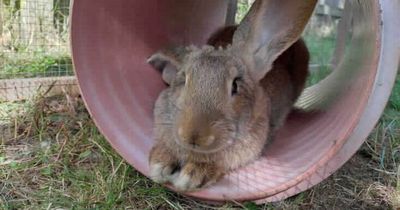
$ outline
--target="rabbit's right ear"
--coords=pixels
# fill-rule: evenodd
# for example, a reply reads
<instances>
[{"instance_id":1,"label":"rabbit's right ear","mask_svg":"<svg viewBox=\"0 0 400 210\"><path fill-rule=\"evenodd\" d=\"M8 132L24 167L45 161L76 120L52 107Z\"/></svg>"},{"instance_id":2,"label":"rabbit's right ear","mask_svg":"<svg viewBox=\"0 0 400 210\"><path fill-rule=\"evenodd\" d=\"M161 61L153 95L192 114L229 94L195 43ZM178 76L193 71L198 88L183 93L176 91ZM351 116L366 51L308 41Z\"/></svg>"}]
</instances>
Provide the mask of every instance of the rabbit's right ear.
<instances>
[{"instance_id":1,"label":"rabbit's right ear","mask_svg":"<svg viewBox=\"0 0 400 210\"><path fill-rule=\"evenodd\" d=\"M177 73L179 70L184 58L188 52L188 48L182 47L173 47L175 48L171 48L165 49L156 53L152 55L147 59L147 63L151 65L156 69L162 73L162 77L165 82L170 85L175 78Z\"/></svg>"},{"instance_id":2,"label":"rabbit's right ear","mask_svg":"<svg viewBox=\"0 0 400 210\"><path fill-rule=\"evenodd\" d=\"M248 65L251 72L255 79L261 80L272 67L272 65L276 58L299 39L316 5L317 0L256 0L253 4L250 10L234 34L232 45Z\"/></svg>"}]
</instances>

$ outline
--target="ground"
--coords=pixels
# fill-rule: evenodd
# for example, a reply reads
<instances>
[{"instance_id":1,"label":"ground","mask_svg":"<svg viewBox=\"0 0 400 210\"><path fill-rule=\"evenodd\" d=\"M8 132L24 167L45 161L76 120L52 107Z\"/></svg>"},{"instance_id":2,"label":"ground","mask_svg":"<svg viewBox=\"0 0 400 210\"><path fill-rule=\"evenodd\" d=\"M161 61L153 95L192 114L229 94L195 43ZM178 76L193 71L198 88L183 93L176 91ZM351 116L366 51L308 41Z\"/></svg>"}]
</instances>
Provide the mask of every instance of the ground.
<instances>
[{"instance_id":1,"label":"ground","mask_svg":"<svg viewBox=\"0 0 400 210\"><path fill-rule=\"evenodd\" d=\"M400 209L400 77L399 75L393 92L384 113L376 127L367 140L351 160L329 178L311 189L281 202L257 206L252 202L242 203L232 202L222 205L211 205L181 196L153 182L140 174L123 160L110 146L96 128L79 97L64 95L49 98L39 96L31 100L16 103L6 102L0 103L0 209L154 209L298 209ZM314 84L327 75L330 71L327 65L333 51L334 39L329 37L304 36L312 55L311 63L317 63L319 67L313 69L307 85Z\"/></svg>"},{"instance_id":2,"label":"ground","mask_svg":"<svg viewBox=\"0 0 400 210\"><path fill-rule=\"evenodd\" d=\"M0 208L5 209L109 209L229 209L241 208L254 209L393 209L400 208L400 170L399 166L400 156L400 108L399 104L400 80L397 80L397 84L384 114L374 130L354 157L343 167L326 180L307 191L281 202L258 206L250 202L241 204L233 202L222 205L211 205L178 195L155 183L140 174L123 160L110 146L99 132L87 112L80 98L66 95L47 98L39 96L33 100L17 103L0 103Z\"/></svg>"}]
</instances>

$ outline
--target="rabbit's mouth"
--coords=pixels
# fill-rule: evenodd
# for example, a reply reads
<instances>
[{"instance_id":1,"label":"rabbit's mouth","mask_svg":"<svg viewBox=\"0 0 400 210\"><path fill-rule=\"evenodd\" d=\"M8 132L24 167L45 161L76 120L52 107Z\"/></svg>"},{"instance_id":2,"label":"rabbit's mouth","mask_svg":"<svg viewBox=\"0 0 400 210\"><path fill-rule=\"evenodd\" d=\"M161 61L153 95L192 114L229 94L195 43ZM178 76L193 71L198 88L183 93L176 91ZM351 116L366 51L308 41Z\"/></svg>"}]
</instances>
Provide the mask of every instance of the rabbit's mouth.
<instances>
[{"instance_id":1,"label":"rabbit's mouth","mask_svg":"<svg viewBox=\"0 0 400 210\"><path fill-rule=\"evenodd\" d=\"M231 145L233 142L233 140L229 140L226 144L219 145L216 147L214 147L206 148L195 145L190 145L180 142L177 141L178 145L182 147L187 150L191 151L192 152L206 154L215 153L224 149Z\"/></svg>"}]
</instances>

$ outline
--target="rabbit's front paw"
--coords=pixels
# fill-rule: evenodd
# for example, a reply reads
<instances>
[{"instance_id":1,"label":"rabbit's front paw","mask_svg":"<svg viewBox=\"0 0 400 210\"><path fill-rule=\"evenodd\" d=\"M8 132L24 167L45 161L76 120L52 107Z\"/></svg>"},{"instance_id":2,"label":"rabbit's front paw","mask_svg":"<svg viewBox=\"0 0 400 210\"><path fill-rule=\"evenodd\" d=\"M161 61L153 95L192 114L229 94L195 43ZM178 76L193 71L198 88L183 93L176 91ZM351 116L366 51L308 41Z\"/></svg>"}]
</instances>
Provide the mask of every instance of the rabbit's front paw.
<instances>
[{"instance_id":1,"label":"rabbit's front paw","mask_svg":"<svg viewBox=\"0 0 400 210\"><path fill-rule=\"evenodd\" d=\"M149 174L151 179L156 182L159 183L163 183L167 182L171 180L174 173L179 170L180 167L179 162L163 145L155 145L152 149L150 153L149 164L150 170Z\"/></svg>"},{"instance_id":2,"label":"rabbit's front paw","mask_svg":"<svg viewBox=\"0 0 400 210\"><path fill-rule=\"evenodd\" d=\"M203 163L198 163L188 162L182 166L181 170L177 173L172 176L171 182L176 189L183 191L190 191L199 189L210 185L216 182L219 178L223 176L224 171L217 167L211 164Z\"/></svg>"}]
</instances>

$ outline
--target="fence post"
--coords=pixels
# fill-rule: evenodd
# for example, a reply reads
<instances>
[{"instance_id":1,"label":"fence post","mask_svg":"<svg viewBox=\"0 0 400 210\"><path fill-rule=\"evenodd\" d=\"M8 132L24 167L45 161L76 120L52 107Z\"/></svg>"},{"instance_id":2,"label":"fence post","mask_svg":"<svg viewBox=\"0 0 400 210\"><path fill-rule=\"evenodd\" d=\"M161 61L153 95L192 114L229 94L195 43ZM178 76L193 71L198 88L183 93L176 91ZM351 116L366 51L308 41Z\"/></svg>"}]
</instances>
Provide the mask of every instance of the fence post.
<instances>
[{"instance_id":1,"label":"fence post","mask_svg":"<svg viewBox=\"0 0 400 210\"><path fill-rule=\"evenodd\" d=\"M351 23L352 17L350 1L348 0L346 2L345 0L344 8L342 13L342 17L339 21L338 26L336 40L336 45L332 56L331 63L330 61L333 70L335 69L342 59L344 55L346 46L346 37L351 27Z\"/></svg>"},{"instance_id":2,"label":"fence post","mask_svg":"<svg viewBox=\"0 0 400 210\"><path fill-rule=\"evenodd\" d=\"M36 1L25 0L21 6L21 37L23 44L28 47L32 45L44 45L57 40L51 40L52 38L49 34L56 34L55 29L53 25L53 0L43 0L40 4ZM40 37L36 36L40 35Z\"/></svg>"},{"instance_id":3,"label":"fence post","mask_svg":"<svg viewBox=\"0 0 400 210\"><path fill-rule=\"evenodd\" d=\"M3 8L3 0L0 0L0 44L2 44L3 28L3 13L4 15Z\"/></svg>"},{"instance_id":4,"label":"fence post","mask_svg":"<svg viewBox=\"0 0 400 210\"><path fill-rule=\"evenodd\" d=\"M228 25L233 25L235 24L237 8L237 0L229 0L227 13L226 18L226 20L225 24Z\"/></svg>"}]
</instances>

